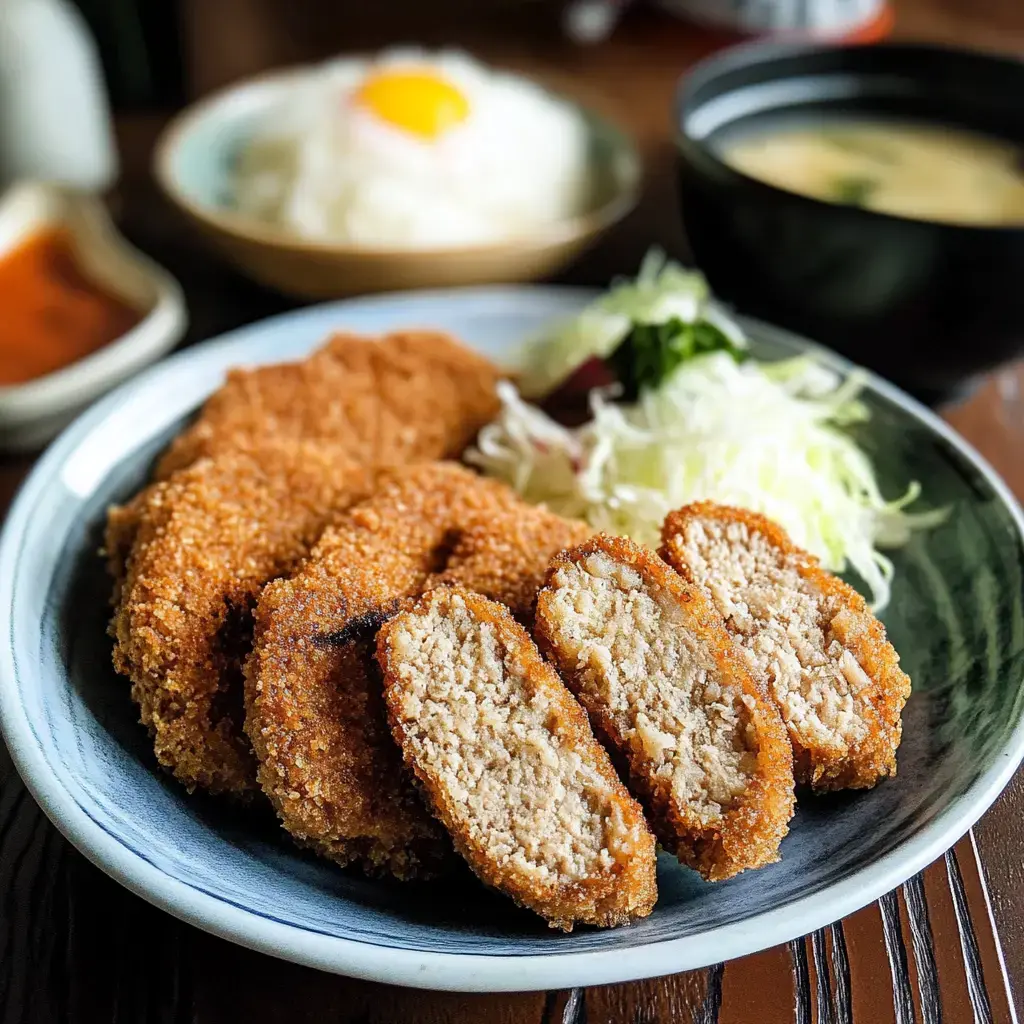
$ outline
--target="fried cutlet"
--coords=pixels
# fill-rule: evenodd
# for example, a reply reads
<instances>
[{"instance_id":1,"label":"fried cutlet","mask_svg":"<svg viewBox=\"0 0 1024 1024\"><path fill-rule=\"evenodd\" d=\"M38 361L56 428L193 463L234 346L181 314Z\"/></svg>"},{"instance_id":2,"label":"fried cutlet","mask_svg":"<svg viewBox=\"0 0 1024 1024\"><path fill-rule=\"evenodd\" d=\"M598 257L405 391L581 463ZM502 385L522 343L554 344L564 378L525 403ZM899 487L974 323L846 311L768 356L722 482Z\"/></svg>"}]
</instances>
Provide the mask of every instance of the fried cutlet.
<instances>
[{"instance_id":1,"label":"fried cutlet","mask_svg":"<svg viewBox=\"0 0 1024 1024\"><path fill-rule=\"evenodd\" d=\"M896 772L896 752L901 736L901 712L910 692L910 678L898 668L899 658L881 625L856 590L821 568L814 557L796 547L779 526L761 515L708 503L698 503L669 514L663 528L664 556L686 577L709 595L746 653L752 667L763 678L786 723L794 749L797 778L820 790L870 787Z\"/></svg>"},{"instance_id":2,"label":"fried cutlet","mask_svg":"<svg viewBox=\"0 0 1024 1024\"><path fill-rule=\"evenodd\" d=\"M537 638L589 713L597 732L628 762L630 786L646 805L652 826L663 846L712 881L775 861L795 805L792 754L778 710L761 693L715 609L698 588L690 586L654 554L628 540L601 535L556 557L536 605Z\"/></svg>"},{"instance_id":3,"label":"fried cutlet","mask_svg":"<svg viewBox=\"0 0 1024 1024\"><path fill-rule=\"evenodd\" d=\"M418 596L433 581L445 576L449 562L474 565L473 552L464 542L474 529L480 545L503 529L511 512L528 522L534 515L548 526L535 534L518 567L510 556L481 583L493 596L522 599L527 615L533 598L524 576L538 588L549 558L579 527L528 506L503 484L480 477L453 463L408 467L328 529L295 577L276 581L265 589L257 606L255 651L247 667L247 730L260 761L259 778L285 827L298 841L343 864L353 862L404 877L431 871L448 846L442 830L428 813L403 766L385 722L381 684L372 649L376 631L403 599ZM513 532L511 549L524 533Z\"/></svg>"},{"instance_id":4,"label":"fried cutlet","mask_svg":"<svg viewBox=\"0 0 1024 1024\"><path fill-rule=\"evenodd\" d=\"M145 490L128 506L110 511L105 545L115 579L116 610L111 625L115 669L132 679L132 694L153 737L157 759L188 787L244 796L258 791L255 760L243 731L242 666L251 646L252 610L266 580L290 571L307 552L329 518L373 489L375 473L349 461L329 446L281 440L251 450L228 452L200 462Z\"/></svg>"},{"instance_id":5,"label":"fried cutlet","mask_svg":"<svg viewBox=\"0 0 1024 1024\"><path fill-rule=\"evenodd\" d=\"M517 618L529 626L532 621L533 606L551 558L556 552L583 542L593 534L593 529L581 521L569 520L539 507L516 504L510 509L496 512L481 521L470 523L460 532L447 558L446 567L428 580L426 585L430 588L447 584L460 584L507 606Z\"/></svg>"},{"instance_id":6,"label":"fried cutlet","mask_svg":"<svg viewBox=\"0 0 1024 1024\"><path fill-rule=\"evenodd\" d=\"M304 361L231 371L224 385L209 398L196 420L171 445L157 466L157 477L162 477L203 457L269 436L329 442L344 450L348 458L368 464L400 464L458 456L499 409L495 388L500 372L491 363L441 332L407 331L376 338L339 334Z\"/></svg>"},{"instance_id":7,"label":"fried cutlet","mask_svg":"<svg viewBox=\"0 0 1024 1024\"><path fill-rule=\"evenodd\" d=\"M640 809L619 780L604 749L595 740L584 712L505 606L460 588L445 587L428 592L410 609L390 620L377 635L377 658L382 672L390 727L408 765L421 782L431 806L471 869L484 881L545 918L551 926L569 931L575 922L610 927L650 914L657 896L655 841Z\"/></svg>"}]
</instances>

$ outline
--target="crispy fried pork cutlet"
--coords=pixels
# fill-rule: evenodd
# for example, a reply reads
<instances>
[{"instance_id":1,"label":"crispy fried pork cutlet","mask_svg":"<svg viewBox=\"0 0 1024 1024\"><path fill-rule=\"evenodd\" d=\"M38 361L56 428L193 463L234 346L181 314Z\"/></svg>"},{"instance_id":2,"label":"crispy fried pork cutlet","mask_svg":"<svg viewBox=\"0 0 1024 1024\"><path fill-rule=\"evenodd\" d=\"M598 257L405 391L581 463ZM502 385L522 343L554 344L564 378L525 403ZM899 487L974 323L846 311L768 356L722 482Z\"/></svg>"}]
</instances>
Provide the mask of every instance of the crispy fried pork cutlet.
<instances>
[{"instance_id":1,"label":"crispy fried pork cutlet","mask_svg":"<svg viewBox=\"0 0 1024 1024\"><path fill-rule=\"evenodd\" d=\"M126 575L128 559L138 531L141 518L150 495L148 489L144 489L125 505L108 507L103 551L107 560L107 569L114 581L111 603L114 608L118 606Z\"/></svg>"},{"instance_id":2,"label":"crispy fried pork cutlet","mask_svg":"<svg viewBox=\"0 0 1024 1024\"><path fill-rule=\"evenodd\" d=\"M494 389L500 373L494 365L443 333L409 330L378 339L339 334L304 361L229 372L226 383L208 399L195 423L175 439L156 468L160 478L198 459L269 435L335 443L358 462L399 464L459 456L481 426L493 419L500 407Z\"/></svg>"},{"instance_id":3,"label":"crispy fried pork cutlet","mask_svg":"<svg viewBox=\"0 0 1024 1024\"><path fill-rule=\"evenodd\" d=\"M442 568L459 526L474 513L493 513L512 501L504 485L483 479L451 463L412 467L327 529L305 565L293 578L277 580L265 589L257 606L254 650L246 671L247 731L259 760L259 781L293 838L342 864L356 862L371 871L387 871L401 878L433 873L447 853L446 836L423 805L388 731L373 645L377 629L402 598L419 593L432 572Z\"/></svg>"},{"instance_id":4,"label":"crispy fried pork cutlet","mask_svg":"<svg viewBox=\"0 0 1024 1024\"><path fill-rule=\"evenodd\" d=\"M526 522L533 516L547 525L517 565L510 555L481 582L493 596L523 600L522 612L528 613L549 558L579 526L565 523L522 503L509 488L452 464L440 463L406 468L326 531L307 562L292 579L275 581L264 590L257 608L254 652L247 667L247 730L260 761L259 778L286 828L298 841L343 864L353 862L402 877L431 872L448 848L447 838L421 802L387 728L373 643L377 630L403 599L420 595L433 579L445 576L450 557L466 566L466 579L475 558L463 540L474 530L481 546L493 536L481 524L500 532L513 512ZM513 532L509 551L527 533Z\"/></svg>"},{"instance_id":5,"label":"crispy fried pork cutlet","mask_svg":"<svg viewBox=\"0 0 1024 1024\"><path fill-rule=\"evenodd\" d=\"M443 587L426 593L413 607L390 620L377 635L377 658L383 673L389 724L407 763L423 785L432 808L450 833L457 849L480 878L546 919L551 926L570 931L576 922L610 927L650 914L656 898L655 843L640 808L621 784L604 749L595 740L584 712L507 607L460 588Z\"/></svg>"},{"instance_id":6,"label":"crispy fried pork cutlet","mask_svg":"<svg viewBox=\"0 0 1024 1024\"><path fill-rule=\"evenodd\" d=\"M515 616L528 625L532 622L533 604L544 579L550 559L556 552L581 543L595 532L585 523L566 519L541 508L518 505L510 510L496 512L484 520L467 525L460 533L448 557L445 569L435 574L426 585L430 587L451 584L460 584L509 607Z\"/></svg>"},{"instance_id":7,"label":"crispy fried pork cutlet","mask_svg":"<svg viewBox=\"0 0 1024 1024\"><path fill-rule=\"evenodd\" d=\"M630 785L646 805L655 832L664 847L712 881L775 861L795 805L792 754L778 710L761 693L712 604L655 555L628 540L602 535L556 557L537 601L535 633L589 713L597 731L628 761Z\"/></svg>"},{"instance_id":8,"label":"crispy fried pork cutlet","mask_svg":"<svg viewBox=\"0 0 1024 1024\"><path fill-rule=\"evenodd\" d=\"M886 638L885 630L853 588L821 568L814 557L794 546L784 531L772 521L750 512L701 502L668 515L663 530L664 556L688 579L702 587L716 605L780 708L794 748L797 777L819 790L870 787L896 772L895 752L901 737L901 712L910 692L910 679L898 667L899 656Z\"/></svg>"},{"instance_id":9,"label":"crispy fried pork cutlet","mask_svg":"<svg viewBox=\"0 0 1024 1024\"><path fill-rule=\"evenodd\" d=\"M280 440L252 450L225 453L215 459L205 459L142 492L129 506L109 512L106 546L115 578L116 609L111 625L115 668L132 680L132 694L153 737L157 759L187 786L243 796L258 791L255 760L243 731L242 666L251 646L252 610L262 586L271 578L292 570L319 535L327 519L373 489L375 473L344 458L335 448L314 444Z\"/></svg>"}]
</instances>

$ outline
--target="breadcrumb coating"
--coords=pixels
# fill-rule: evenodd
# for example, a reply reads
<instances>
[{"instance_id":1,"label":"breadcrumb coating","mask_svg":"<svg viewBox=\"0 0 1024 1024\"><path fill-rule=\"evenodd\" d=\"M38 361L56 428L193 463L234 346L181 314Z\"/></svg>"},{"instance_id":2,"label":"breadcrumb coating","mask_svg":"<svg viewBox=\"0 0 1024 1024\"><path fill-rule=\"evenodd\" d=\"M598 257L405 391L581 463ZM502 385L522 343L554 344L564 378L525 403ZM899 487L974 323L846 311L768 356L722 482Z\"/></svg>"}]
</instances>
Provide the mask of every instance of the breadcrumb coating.
<instances>
[{"instance_id":1,"label":"breadcrumb coating","mask_svg":"<svg viewBox=\"0 0 1024 1024\"><path fill-rule=\"evenodd\" d=\"M817 790L867 788L896 773L896 752L902 734L901 713L910 692L910 679L898 666L899 658L880 623L855 589L822 568L813 556L795 546L779 524L753 512L704 502L685 507L668 515L663 528L663 556L688 579L701 587L721 612L732 635L739 641L754 672L761 678L780 709L793 745L798 780L810 783Z\"/></svg>"},{"instance_id":2,"label":"breadcrumb coating","mask_svg":"<svg viewBox=\"0 0 1024 1024\"><path fill-rule=\"evenodd\" d=\"M620 782L604 749L596 742L584 712L525 631L504 606L467 590L446 587L432 591L380 629L376 655L382 672L390 727L407 763L422 784L433 809L454 840L455 847L481 879L567 932L578 922L608 927L649 915L656 899L656 844L640 808Z\"/></svg>"},{"instance_id":3,"label":"breadcrumb coating","mask_svg":"<svg viewBox=\"0 0 1024 1024\"><path fill-rule=\"evenodd\" d=\"M536 506L518 505L509 511L497 511L484 520L469 524L461 531L448 556L446 568L432 576L426 585L431 588L447 584L459 584L509 607L515 616L528 625L532 622L533 606L547 569L548 562L554 553L583 542L593 534L593 529L582 521L569 520Z\"/></svg>"},{"instance_id":4,"label":"breadcrumb coating","mask_svg":"<svg viewBox=\"0 0 1024 1024\"><path fill-rule=\"evenodd\" d=\"M332 442L357 462L399 464L459 456L481 427L494 418L500 408L494 388L500 375L496 367L446 334L429 331L403 331L375 339L339 333L304 361L230 371L223 386L208 399L195 422L176 438L158 464L157 475L160 479L200 458L270 437Z\"/></svg>"},{"instance_id":5,"label":"breadcrumb coating","mask_svg":"<svg viewBox=\"0 0 1024 1024\"><path fill-rule=\"evenodd\" d=\"M333 447L278 439L255 448L224 453L214 459L205 459L142 492L127 507L110 509L105 545L115 579L115 610L110 631L115 640L113 659L117 671L129 677L142 720L152 734L157 759L187 787L245 796L257 792L255 760L243 731L242 666L251 646L252 610L266 580L293 570L332 516L373 490L377 473L352 462Z\"/></svg>"},{"instance_id":6,"label":"breadcrumb coating","mask_svg":"<svg viewBox=\"0 0 1024 1024\"><path fill-rule=\"evenodd\" d=\"M525 602L518 610L527 614L551 554L580 528L525 504L504 484L483 478L453 463L438 463L406 468L328 529L294 578L277 580L265 588L257 608L254 653L247 666L247 730L260 761L259 780L294 838L343 864L354 862L404 878L434 871L448 852L448 838L427 811L405 768L385 722L380 676L372 652L377 631L404 599L418 596L436 579L457 582L446 570L454 554L469 581L476 559L464 540L476 530L477 544L498 546L510 513L528 521L535 516L548 527L532 534L536 547L520 551L521 562L505 555L504 567L490 566L481 584L494 596Z\"/></svg>"},{"instance_id":7,"label":"breadcrumb coating","mask_svg":"<svg viewBox=\"0 0 1024 1024\"><path fill-rule=\"evenodd\" d=\"M711 603L651 552L626 539L602 535L555 557L537 603L535 634L587 711L597 731L628 763L630 786L645 804L656 835L665 847L712 882L777 860L794 806L793 756L778 711L759 690Z\"/></svg>"}]
</instances>

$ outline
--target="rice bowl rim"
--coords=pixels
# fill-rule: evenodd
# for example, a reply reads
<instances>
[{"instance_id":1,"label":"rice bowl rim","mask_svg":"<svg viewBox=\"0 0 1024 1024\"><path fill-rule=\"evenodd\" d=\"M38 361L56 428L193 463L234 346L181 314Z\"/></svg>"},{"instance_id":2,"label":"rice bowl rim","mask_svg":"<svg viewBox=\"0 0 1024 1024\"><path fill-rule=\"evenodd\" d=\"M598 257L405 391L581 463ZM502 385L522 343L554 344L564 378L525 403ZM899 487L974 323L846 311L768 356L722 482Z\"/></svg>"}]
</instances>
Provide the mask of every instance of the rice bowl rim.
<instances>
[{"instance_id":1,"label":"rice bowl rim","mask_svg":"<svg viewBox=\"0 0 1024 1024\"><path fill-rule=\"evenodd\" d=\"M275 69L220 88L176 114L159 134L154 150L152 169L160 189L172 202L196 220L224 233L266 245L316 253L390 259L412 256L439 258L494 254L517 250L533 250L561 245L592 235L620 220L634 208L639 200L642 164L635 141L614 122L575 99L551 89L539 81L516 71L485 65L489 72L506 75L532 84L550 98L575 110L583 119L589 140L600 134L612 143L609 178L612 195L590 210L551 222L527 234L492 242L447 246L398 247L311 240L246 215L194 200L181 188L172 163L183 140L202 122L215 116L245 93L283 89L321 73L323 62ZM353 54L351 60L365 59L367 55Z\"/></svg>"}]
</instances>

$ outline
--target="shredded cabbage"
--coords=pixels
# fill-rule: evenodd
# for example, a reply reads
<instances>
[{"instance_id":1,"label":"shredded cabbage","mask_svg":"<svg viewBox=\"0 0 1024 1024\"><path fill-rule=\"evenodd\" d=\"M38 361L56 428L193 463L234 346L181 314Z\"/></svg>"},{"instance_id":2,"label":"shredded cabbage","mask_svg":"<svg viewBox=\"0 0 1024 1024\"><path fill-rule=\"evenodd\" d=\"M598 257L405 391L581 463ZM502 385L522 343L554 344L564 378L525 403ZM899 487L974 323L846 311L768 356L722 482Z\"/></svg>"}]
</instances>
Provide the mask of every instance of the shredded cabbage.
<instances>
[{"instance_id":1,"label":"shredded cabbage","mask_svg":"<svg viewBox=\"0 0 1024 1024\"><path fill-rule=\"evenodd\" d=\"M703 320L715 326L740 349L748 344L741 330L712 302L707 283L702 275L667 260L661 251L654 249L646 255L636 279L616 282L610 289L576 315L555 324L527 342L517 360L520 367L519 384L522 394L532 398L547 394L590 358L604 359L611 355L637 324L662 324L674 318L688 324Z\"/></svg>"},{"instance_id":2,"label":"shredded cabbage","mask_svg":"<svg viewBox=\"0 0 1024 1024\"><path fill-rule=\"evenodd\" d=\"M782 524L796 543L819 557L825 567L839 573L852 566L869 588L876 609L888 602L893 565L877 548L905 543L912 530L940 522L944 511L909 514L904 508L918 497L919 488L913 483L899 500L886 500L880 492L871 460L841 428L866 417L866 410L856 397L862 383L855 375L845 380L809 357L768 364L750 360L738 365L727 353L713 353L685 362L659 389L642 391L636 404L615 403L616 388L591 391L591 420L576 429L563 427L521 397L511 383L500 384L501 412L497 420L483 429L466 458L490 475L506 481L529 501L544 504L562 514L585 519L596 528L657 545L666 512L702 498L759 511Z\"/></svg>"}]
</instances>

